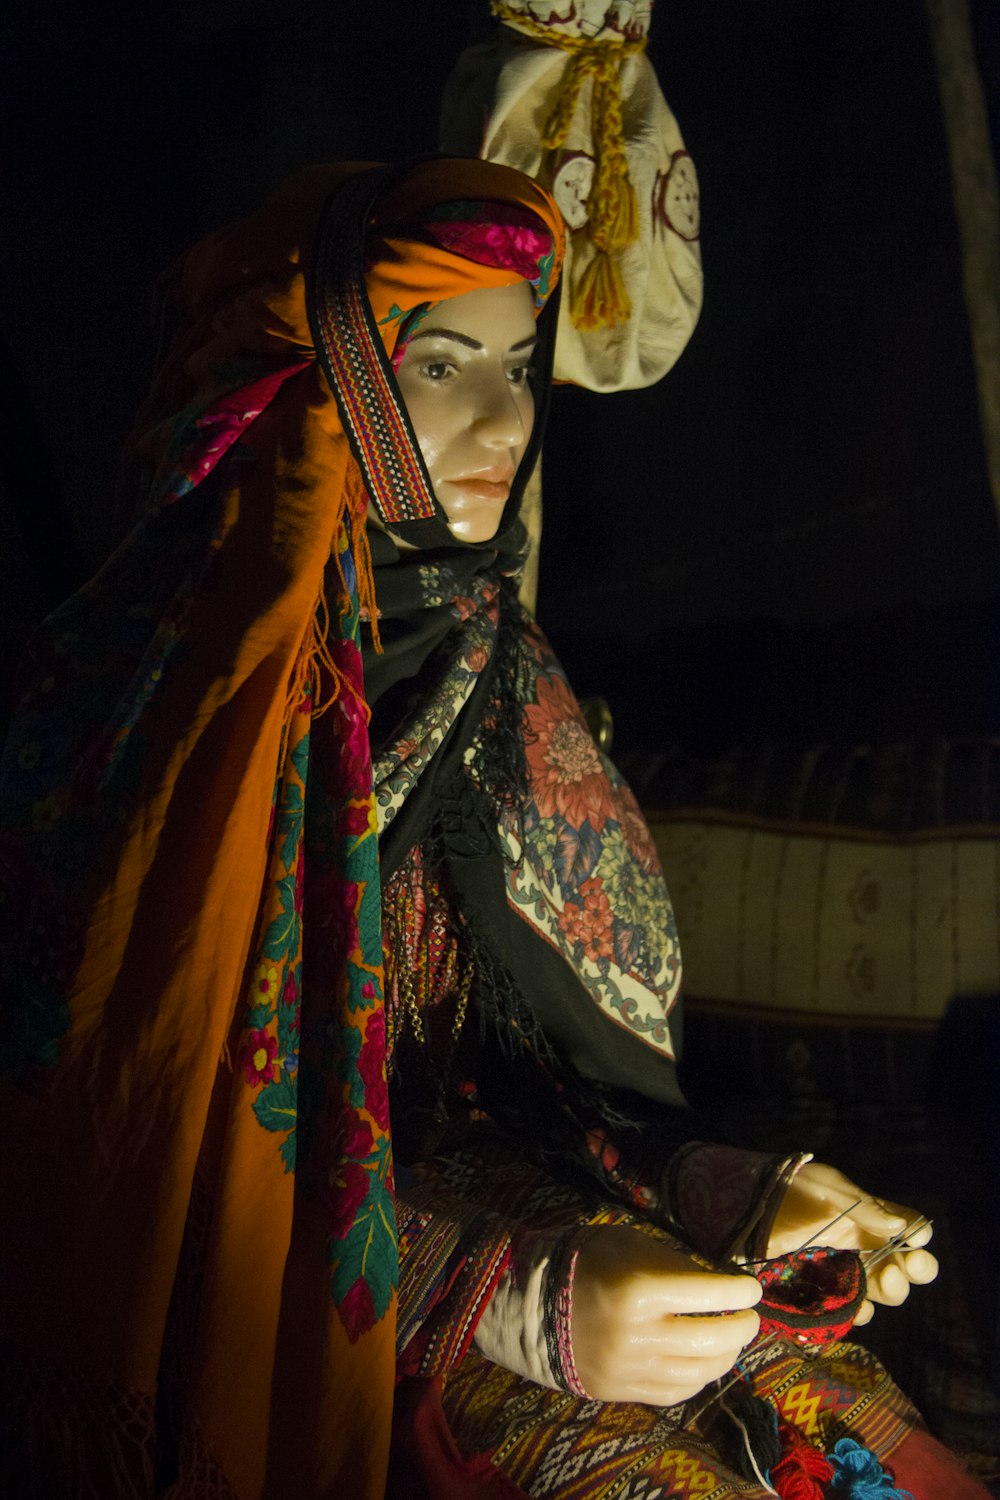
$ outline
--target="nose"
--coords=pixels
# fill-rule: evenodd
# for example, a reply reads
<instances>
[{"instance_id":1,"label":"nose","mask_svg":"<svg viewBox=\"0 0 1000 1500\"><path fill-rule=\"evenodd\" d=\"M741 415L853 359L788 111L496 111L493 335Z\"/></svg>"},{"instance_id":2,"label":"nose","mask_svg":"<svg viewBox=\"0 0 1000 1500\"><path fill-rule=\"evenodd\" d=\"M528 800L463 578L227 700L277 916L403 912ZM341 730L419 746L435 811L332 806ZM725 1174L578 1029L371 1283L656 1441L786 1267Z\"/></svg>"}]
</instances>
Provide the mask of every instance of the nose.
<instances>
[{"instance_id":1,"label":"nose","mask_svg":"<svg viewBox=\"0 0 1000 1500\"><path fill-rule=\"evenodd\" d=\"M516 448L524 444L530 431L530 396L511 384L504 371L498 376L485 381L479 395L476 414L471 425L474 436L482 445L499 450Z\"/></svg>"}]
</instances>

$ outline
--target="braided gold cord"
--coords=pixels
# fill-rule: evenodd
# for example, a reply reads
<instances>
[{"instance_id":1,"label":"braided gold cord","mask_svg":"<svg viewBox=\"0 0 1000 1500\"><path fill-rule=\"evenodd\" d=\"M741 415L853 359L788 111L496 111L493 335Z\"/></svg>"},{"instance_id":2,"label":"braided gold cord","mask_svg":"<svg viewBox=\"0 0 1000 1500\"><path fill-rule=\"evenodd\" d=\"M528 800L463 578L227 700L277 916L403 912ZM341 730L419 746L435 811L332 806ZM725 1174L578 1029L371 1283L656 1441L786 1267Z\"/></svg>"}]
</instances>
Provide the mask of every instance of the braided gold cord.
<instances>
[{"instance_id":1,"label":"braided gold cord","mask_svg":"<svg viewBox=\"0 0 1000 1500\"><path fill-rule=\"evenodd\" d=\"M617 253L635 240L638 232L638 216L635 195L630 181L625 150L620 84L616 66L612 62L594 73L594 112L603 118L607 126L595 164L595 176L588 206L591 210L591 237L596 245L610 253Z\"/></svg>"},{"instance_id":2,"label":"braided gold cord","mask_svg":"<svg viewBox=\"0 0 1000 1500\"><path fill-rule=\"evenodd\" d=\"M574 37L555 31L545 24L538 22L501 0L492 0L491 11L496 18L521 33L545 45L553 46L570 53L593 52L602 49L624 55L638 53L645 49L647 42L645 37L635 41L624 38L606 38L598 42L586 37Z\"/></svg>"}]
</instances>

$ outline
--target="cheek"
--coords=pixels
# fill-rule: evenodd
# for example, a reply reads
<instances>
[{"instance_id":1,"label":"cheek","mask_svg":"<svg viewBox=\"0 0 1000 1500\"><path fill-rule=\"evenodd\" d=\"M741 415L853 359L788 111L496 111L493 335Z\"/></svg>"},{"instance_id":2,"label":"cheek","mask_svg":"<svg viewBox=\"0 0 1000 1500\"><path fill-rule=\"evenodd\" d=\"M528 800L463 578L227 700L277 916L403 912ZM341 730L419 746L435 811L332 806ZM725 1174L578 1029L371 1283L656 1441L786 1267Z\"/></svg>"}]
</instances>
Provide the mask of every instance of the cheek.
<instances>
[{"instance_id":1,"label":"cheek","mask_svg":"<svg viewBox=\"0 0 1000 1500\"><path fill-rule=\"evenodd\" d=\"M406 401L407 410L422 458L433 483L440 476L437 471L442 461L467 426L459 400L444 401L436 398L443 394L439 392L422 393Z\"/></svg>"},{"instance_id":2,"label":"cheek","mask_svg":"<svg viewBox=\"0 0 1000 1500\"><path fill-rule=\"evenodd\" d=\"M535 404L531 389L526 387L524 391L518 393L518 404L523 427L523 434L522 453L527 446L533 431L535 420Z\"/></svg>"}]
</instances>

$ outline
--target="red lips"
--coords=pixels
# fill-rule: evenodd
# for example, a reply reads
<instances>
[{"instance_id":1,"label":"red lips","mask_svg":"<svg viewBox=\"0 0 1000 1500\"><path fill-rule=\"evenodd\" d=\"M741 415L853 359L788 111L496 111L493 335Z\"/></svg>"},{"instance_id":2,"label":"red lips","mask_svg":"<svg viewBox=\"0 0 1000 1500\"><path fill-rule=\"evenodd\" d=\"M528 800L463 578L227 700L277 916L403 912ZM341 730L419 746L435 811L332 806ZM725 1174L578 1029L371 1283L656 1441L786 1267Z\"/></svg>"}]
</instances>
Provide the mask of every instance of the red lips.
<instances>
[{"instance_id":1,"label":"red lips","mask_svg":"<svg viewBox=\"0 0 1000 1500\"><path fill-rule=\"evenodd\" d=\"M506 501L514 475L514 469L496 467L446 481L449 485L475 498L490 501Z\"/></svg>"}]
</instances>

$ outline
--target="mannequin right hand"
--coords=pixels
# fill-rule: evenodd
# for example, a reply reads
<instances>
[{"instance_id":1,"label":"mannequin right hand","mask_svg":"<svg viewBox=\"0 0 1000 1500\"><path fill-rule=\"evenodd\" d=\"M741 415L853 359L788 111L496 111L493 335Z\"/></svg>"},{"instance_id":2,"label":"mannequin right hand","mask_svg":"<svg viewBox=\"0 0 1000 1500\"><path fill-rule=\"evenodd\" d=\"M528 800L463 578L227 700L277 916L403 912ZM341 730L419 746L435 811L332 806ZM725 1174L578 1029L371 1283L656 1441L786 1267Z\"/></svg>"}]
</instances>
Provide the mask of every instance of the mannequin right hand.
<instances>
[{"instance_id":1,"label":"mannequin right hand","mask_svg":"<svg viewBox=\"0 0 1000 1500\"><path fill-rule=\"evenodd\" d=\"M690 1398L731 1369L743 1348L756 1337L760 1320L752 1309L763 1293L754 1277L706 1271L687 1255L626 1226L601 1226L593 1231L580 1250L573 1284L571 1333L574 1359L580 1382L591 1397L606 1401L634 1401L667 1407Z\"/></svg>"}]
</instances>

